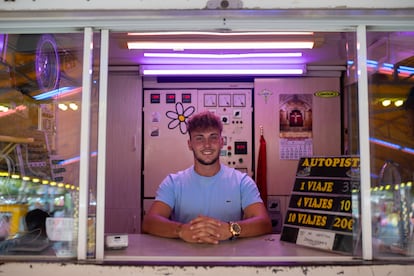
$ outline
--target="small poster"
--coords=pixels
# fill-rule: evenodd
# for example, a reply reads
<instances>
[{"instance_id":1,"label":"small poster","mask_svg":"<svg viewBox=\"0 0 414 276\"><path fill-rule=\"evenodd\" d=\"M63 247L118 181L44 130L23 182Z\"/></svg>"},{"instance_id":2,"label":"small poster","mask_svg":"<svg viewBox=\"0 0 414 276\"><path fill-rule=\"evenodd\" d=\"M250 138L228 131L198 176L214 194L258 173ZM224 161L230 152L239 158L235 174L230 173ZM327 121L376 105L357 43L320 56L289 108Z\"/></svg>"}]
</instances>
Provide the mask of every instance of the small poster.
<instances>
[{"instance_id":1,"label":"small poster","mask_svg":"<svg viewBox=\"0 0 414 276\"><path fill-rule=\"evenodd\" d=\"M285 159L297 160L302 157L311 156L313 152L312 131L312 94L281 94L280 99L279 114L280 118L279 122L280 134L280 159Z\"/></svg>"},{"instance_id":2,"label":"small poster","mask_svg":"<svg viewBox=\"0 0 414 276\"><path fill-rule=\"evenodd\" d=\"M279 141L280 145L280 159L283 160L297 160L301 158L302 157L312 156L313 154L313 143L311 138L305 139L282 139L282 137Z\"/></svg>"}]
</instances>

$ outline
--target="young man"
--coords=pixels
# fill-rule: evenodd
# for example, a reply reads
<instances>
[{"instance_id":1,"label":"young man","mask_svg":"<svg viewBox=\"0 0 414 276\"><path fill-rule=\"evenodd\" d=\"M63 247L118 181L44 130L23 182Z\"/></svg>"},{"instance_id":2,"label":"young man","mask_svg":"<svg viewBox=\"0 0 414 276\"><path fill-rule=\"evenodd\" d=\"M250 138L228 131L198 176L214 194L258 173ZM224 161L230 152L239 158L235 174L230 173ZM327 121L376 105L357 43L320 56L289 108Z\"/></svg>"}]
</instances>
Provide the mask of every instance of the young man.
<instances>
[{"instance_id":1,"label":"young man","mask_svg":"<svg viewBox=\"0 0 414 276\"><path fill-rule=\"evenodd\" d=\"M189 133L188 147L194 154L194 165L175 174L168 175L159 186L155 200L143 221L143 232L163 237L174 238L180 238L187 242L217 244L221 241L241 237L250 237L265 234L271 232L271 222L266 209L261 198L256 184L248 175L219 163L220 151L223 146L223 139L221 135L223 128L220 118L210 112L206 111L192 116L187 123L187 129Z\"/></svg>"}]
</instances>

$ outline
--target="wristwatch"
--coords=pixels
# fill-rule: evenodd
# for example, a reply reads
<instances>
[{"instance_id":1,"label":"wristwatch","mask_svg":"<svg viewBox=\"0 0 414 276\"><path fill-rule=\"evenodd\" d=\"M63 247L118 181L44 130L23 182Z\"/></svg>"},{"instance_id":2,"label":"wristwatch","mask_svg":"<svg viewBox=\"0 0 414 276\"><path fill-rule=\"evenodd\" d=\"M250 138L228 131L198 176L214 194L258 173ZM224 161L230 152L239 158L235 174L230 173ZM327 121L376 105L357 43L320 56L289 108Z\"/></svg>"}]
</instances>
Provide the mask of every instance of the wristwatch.
<instances>
[{"instance_id":1,"label":"wristwatch","mask_svg":"<svg viewBox=\"0 0 414 276\"><path fill-rule=\"evenodd\" d=\"M232 240L235 239L240 235L241 231L241 227L238 223L234 222L231 222L230 220L229 225L229 229L232 235L233 236L229 238Z\"/></svg>"}]
</instances>

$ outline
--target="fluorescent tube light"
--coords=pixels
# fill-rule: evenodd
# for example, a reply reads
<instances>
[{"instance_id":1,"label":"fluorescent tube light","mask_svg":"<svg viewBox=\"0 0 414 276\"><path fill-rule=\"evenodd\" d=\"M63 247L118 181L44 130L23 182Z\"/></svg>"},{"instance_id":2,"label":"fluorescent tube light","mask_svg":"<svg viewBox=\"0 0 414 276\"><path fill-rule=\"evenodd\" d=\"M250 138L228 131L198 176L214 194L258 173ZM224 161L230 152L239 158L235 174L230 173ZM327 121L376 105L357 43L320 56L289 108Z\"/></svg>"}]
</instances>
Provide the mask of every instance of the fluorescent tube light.
<instances>
[{"instance_id":1,"label":"fluorescent tube light","mask_svg":"<svg viewBox=\"0 0 414 276\"><path fill-rule=\"evenodd\" d=\"M148 69L143 71L143 75L302 75L304 70L298 69L255 69L251 70L247 69L198 69L194 70L188 69L170 69L172 70L164 69Z\"/></svg>"},{"instance_id":2,"label":"fluorescent tube light","mask_svg":"<svg viewBox=\"0 0 414 276\"><path fill-rule=\"evenodd\" d=\"M129 36L167 36L174 35L172 36L185 35L190 35L221 36L276 36L283 35L281 36L292 35L303 35L307 36L315 34L313 32L291 31L293 32L286 31L288 32L209 32L187 31L173 31L171 32L144 32L132 33L128 33Z\"/></svg>"},{"instance_id":3,"label":"fluorescent tube light","mask_svg":"<svg viewBox=\"0 0 414 276\"><path fill-rule=\"evenodd\" d=\"M27 109L27 107L23 105L19 105L12 109L9 108L8 110L0 111L0 117L8 116L9 115L14 114L14 113L23 111Z\"/></svg>"},{"instance_id":4,"label":"fluorescent tube light","mask_svg":"<svg viewBox=\"0 0 414 276\"><path fill-rule=\"evenodd\" d=\"M80 156L76 156L71 158L58 162L60 163L57 164L64 166L62 165L67 165L75 163L78 163L80 160ZM93 152L91 152L90 155L92 157L96 157L98 153L95 151Z\"/></svg>"},{"instance_id":5,"label":"fluorescent tube light","mask_svg":"<svg viewBox=\"0 0 414 276\"><path fill-rule=\"evenodd\" d=\"M151 57L174 58L197 58L218 59L226 59L249 58L269 58L273 57L277 58L284 57L301 57L303 53L299 52L292 52L288 53L254 53L232 54L197 54L175 53L144 53L144 57Z\"/></svg>"},{"instance_id":6,"label":"fluorescent tube light","mask_svg":"<svg viewBox=\"0 0 414 276\"><path fill-rule=\"evenodd\" d=\"M407 147L394 143L393 143L376 138L372 137L369 139L372 143L393 149L402 151L409 154L414 155L414 149L412 148Z\"/></svg>"},{"instance_id":7,"label":"fluorescent tube light","mask_svg":"<svg viewBox=\"0 0 414 276\"><path fill-rule=\"evenodd\" d=\"M234 66L228 65L221 65L216 68L210 65L188 65L184 66L174 65L143 65L140 72L144 75L259 75L302 75L305 71L305 66L300 64L295 64L293 65L250 65L246 68L242 68L238 65Z\"/></svg>"},{"instance_id":8,"label":"fluorescent tube light","mask_svg":"<svg viewBox=\"0 0 414 276\"><path fill-rule=\"evenodd\" d=\"M33 96L34 99L39 100L44 100L51 99L57 97L62 97L71 95L82 91L82 87L64 87L60 88L53 90L40 94Z\"/></svg>"},{"instance_id":9,"label":"fluorescent tube light","mask_svg":"<svg viewBox=\"0 0 414 276\"><path fill-rule=\"evenodd\" d=\"M249 42L247 41L241 42L240 41L234 42L181 42L145 41L140 42L128 42L128 49L148 49L179 50L181 51L189 49L232 49L236 50L243 49L312 49L314 45L314 41L263 41Z\"/></svg>"}]
</instances>

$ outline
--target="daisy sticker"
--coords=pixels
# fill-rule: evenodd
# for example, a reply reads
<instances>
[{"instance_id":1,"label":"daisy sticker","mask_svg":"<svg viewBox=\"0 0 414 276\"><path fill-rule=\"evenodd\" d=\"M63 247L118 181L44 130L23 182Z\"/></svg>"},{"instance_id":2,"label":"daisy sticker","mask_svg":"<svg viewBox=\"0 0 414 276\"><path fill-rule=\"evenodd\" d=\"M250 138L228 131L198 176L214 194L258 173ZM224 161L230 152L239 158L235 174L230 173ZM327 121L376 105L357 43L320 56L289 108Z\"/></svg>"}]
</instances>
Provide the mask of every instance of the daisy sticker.
<instances>
[{"instance_id":1,"label":"daisy sticker","mask_svg":"<svg viewBox=\"0 0 414 276\"><path fill-rule=\"evenodd\" d=\"M180 131L183 135L187 133L187 127L186 122L187 118L191 116L195 111L195 107L194 106L190 106L185 109L181 102L177 102L175 106L175 111L168 111L166 112L166 116L172 120L168 123L168 127L169 129L173 129L179 126Z\"/></svg>"}]
</instances>

